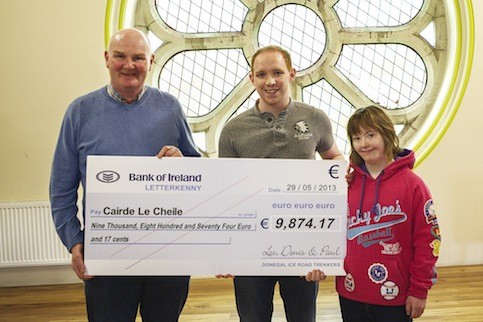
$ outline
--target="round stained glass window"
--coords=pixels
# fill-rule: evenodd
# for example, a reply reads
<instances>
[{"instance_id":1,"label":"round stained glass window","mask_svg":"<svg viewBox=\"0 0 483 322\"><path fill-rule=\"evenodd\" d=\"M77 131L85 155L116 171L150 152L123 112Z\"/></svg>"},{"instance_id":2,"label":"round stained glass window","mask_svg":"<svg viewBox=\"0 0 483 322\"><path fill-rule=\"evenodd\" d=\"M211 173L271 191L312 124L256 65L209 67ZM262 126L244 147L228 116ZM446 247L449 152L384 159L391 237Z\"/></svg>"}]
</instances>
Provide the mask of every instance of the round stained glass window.
<instances>
[{"instance_id":1,"label":"round stained glass window","mask_svg":"<svg viewBox=\"0 0 483 322\"><path fill-rule=\"evenodd\" d=\"M225 0L221 1L207 0L191 1L169 0L111 0L107 2L106 21L106 42L114 30L134 26L145 31L150 39L156 56L155 65L150 74L149 83L178 97L188 118L198 145L208 156L217 156L217 140L223 126L231 117L252 107L258 97L248 78L250 58L258 48L270 44L280 45L290 51L297 74L292 86L293 97L325 111L331 120L337 145L347 156L350 151L345 129L348 118L357 109L374 103L385 109L395 123L402 146L417 150L419 163L428 154L445 132L457 110L465 89L472 60L474 31L471 0L363 0L355 2L347 0L319 1L296 0L284 1Z\"/></svg>"}]
</instances>

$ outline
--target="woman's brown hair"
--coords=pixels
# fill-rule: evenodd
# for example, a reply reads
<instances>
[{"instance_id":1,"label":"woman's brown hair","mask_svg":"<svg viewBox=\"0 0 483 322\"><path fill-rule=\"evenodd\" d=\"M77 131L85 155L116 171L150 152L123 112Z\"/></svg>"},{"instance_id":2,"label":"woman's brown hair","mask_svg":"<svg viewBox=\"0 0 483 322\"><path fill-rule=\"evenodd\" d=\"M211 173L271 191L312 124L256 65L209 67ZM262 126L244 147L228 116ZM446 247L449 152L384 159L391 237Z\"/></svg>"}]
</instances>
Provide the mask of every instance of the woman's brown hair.
<instances>
[{"instance_id":1,"label":"woman's brown hair","mask_svg":"<svg viewBox=\"0 0 483 322\"><path fill-rule=\"evenodd\" d=\"M370 130L368 129L374 130L381 134L385 147L385 154L389 161L395 158L401 150L399 143L399 139L395 131L394 124L387 114L379 107L373 105L358 109L350 116L347 126L347 133L351 146L350 162L359 165L364 163L364 161L356 151L353 146L353 136L361 132L361 129Z\"/></svg>"}]
</instances>

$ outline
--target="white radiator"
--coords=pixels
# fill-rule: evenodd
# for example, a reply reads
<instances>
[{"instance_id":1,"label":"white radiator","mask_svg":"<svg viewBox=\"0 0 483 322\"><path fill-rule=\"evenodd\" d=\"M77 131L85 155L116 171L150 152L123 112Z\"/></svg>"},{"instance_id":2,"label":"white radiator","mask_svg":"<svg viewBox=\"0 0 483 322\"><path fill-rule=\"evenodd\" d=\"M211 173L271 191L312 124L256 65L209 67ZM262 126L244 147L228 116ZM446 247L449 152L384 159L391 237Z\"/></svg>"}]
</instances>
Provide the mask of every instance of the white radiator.
<instances>
[{"instance_id":1,"label":"white radiator","mask_svg":"<svg viewBox=\"0 0 483 322\"><path fill-rule=\"evenodd\" d=\"M60 240L56 233L51 214L49 202L0 203L0 267L41 266L64 264L69 264L71 256Z\"/></svg>"}]
</instances>

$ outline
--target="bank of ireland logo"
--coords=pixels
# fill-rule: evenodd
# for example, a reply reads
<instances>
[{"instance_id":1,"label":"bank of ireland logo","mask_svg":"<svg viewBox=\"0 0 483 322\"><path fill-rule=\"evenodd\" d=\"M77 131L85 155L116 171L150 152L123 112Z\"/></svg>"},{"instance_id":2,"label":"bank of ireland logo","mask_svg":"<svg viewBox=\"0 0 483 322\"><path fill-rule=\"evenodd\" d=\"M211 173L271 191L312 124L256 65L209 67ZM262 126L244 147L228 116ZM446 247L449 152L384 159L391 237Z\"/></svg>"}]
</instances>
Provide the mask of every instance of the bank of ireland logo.
<instances>
[{"instance_id":1,"label":"bank of ireland logo","mask_svg":"<svg viewBox=\"0 0 483 322\"><path fill-rule=\"evenodd\" d=\"M109 170L105 170L100 172L96 175L97 180L104 183L112 183L117 181L120 179L120 175L117 172Z\"/></svg>"},{"instance_id":2,"label":"bank of ireland logo","mask_svg":"<svg viewBox=\"0 0 483 322\"><path fill-rule=\"evenodd\" d=\"M371 281L377 284L381 284L381 283L385 282L388 276L387 268L383 265L379 263L374 263L369 267L368 272L369 277Z\"/></svg>"}]
</instances>

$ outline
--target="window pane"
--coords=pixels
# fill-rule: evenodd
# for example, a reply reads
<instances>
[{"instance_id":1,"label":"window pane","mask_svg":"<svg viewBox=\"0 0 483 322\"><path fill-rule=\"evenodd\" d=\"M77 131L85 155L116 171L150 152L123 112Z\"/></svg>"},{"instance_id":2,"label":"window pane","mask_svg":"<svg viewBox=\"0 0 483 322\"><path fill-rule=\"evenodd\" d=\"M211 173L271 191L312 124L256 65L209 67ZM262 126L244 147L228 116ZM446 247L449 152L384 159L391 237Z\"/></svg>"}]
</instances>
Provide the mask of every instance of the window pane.
<instances>
[{"instance_id":1,"label":"window pane","mask_svg":"<svg viewBox=\"0 0 483 322\"><path fill-rule=\"evenodd\" d=\"M411 20L421 9L424 0L400 0L396 1L390 0L361 0L357 1L345 0L340 0L334 7L340 18L341 22L344 27L370 27L393 26L401 25Z\"/></svg>"},{"instance_id":2,"label":"window pane","mask_svg":"<svg viewBox=\"0 0 483 322\"><path fill-rule=\"evenodd\" d=\"M178 54L171 59L164 67L159 77L159 88L167 91L179 98L180 102L185 109L186 115L192 117L205 115L212 111L234 88L249 72L249 67L241 50L234 50L227 50L186 51Z\"/></svg>"},{"instance_id":3,"label":"window pane","mask_svg":"<svg viewBox=\"0 0 483 322\"><path fill-rule=\"evenodd\" d=\"M311 10L300 5L284 5L275 9L268 14L263 21L260 27L259 39L260 47L272 44L280 45L288 50L291 54L294 68L297 70L307 69L319 59L325 48L325 43L326 39L325 28L319 17Z\"/></svg>"},{"instance_id":4,"label":"window pane","mask_svg":"<svg viewBox=\"0 0 483 322\"><path fill-rule=\"evenodd\" d=\"M178 1L155 0L156 9L160 17L172 28L180 32L190 33L205 32L236 31L240 31L245 16L248 10L240 1L234 0L213 1L209 0L188 1L176 0Z\"/></svg>"}]
</instances>

